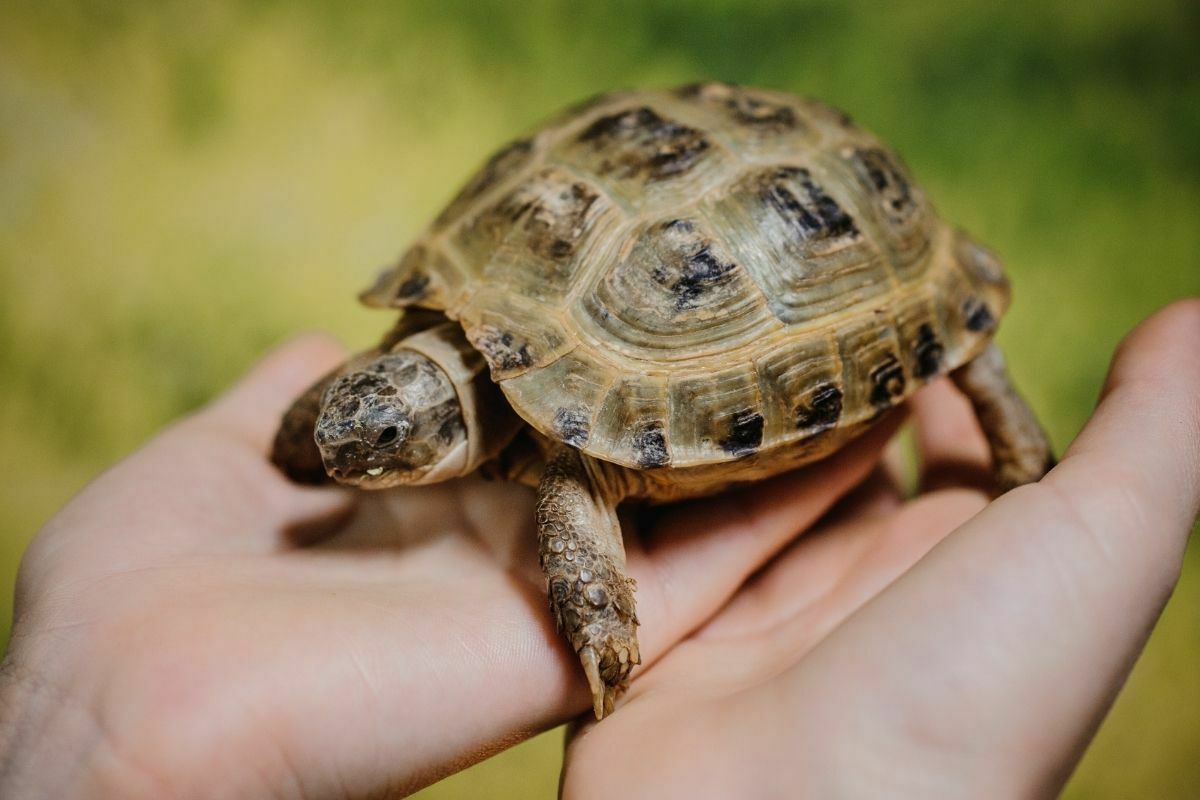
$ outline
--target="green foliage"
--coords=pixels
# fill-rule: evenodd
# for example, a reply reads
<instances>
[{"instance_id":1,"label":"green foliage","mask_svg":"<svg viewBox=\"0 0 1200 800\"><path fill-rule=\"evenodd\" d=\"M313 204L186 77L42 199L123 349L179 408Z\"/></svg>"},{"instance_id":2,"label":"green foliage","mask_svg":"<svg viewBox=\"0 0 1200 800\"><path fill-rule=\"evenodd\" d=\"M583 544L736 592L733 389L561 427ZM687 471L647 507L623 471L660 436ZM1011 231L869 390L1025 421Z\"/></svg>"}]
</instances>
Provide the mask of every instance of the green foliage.
<instances>
[{"instance_id":1,"label":"green foliage","mask_svg":"<svg viewBox=\"0 0 1200 800\"><path fill-rule=\"evenodd\" d=\"M331 329L356 346L372 339L384 322L354 306L351 293L394 255L490 149L568 103L609 88L713 78L770 85L821 97L843 107L900 149L945 215L976 233L1004 256L1015 284L1015 305L1001 335L1019 379L1062 447L1086 419L1114 345L1133 323L1157 306L1200 289L1200 11L1188 0L878 3L688 0L594 3L487 0L340 3L333 0L173 3L25 0L0 8L0 442L0 586L12 586L20 552L40 524L85 481L168 421L212 397L270 344L306 326ZM1136 673L1071 788L1070 797L1190 797L1200 780L1195 754L1200 747L1200 562L1192 554L1179 590ZM552 794L558 746L554 733L429 790L428 797Z\"/></svg>"}]
</instances>

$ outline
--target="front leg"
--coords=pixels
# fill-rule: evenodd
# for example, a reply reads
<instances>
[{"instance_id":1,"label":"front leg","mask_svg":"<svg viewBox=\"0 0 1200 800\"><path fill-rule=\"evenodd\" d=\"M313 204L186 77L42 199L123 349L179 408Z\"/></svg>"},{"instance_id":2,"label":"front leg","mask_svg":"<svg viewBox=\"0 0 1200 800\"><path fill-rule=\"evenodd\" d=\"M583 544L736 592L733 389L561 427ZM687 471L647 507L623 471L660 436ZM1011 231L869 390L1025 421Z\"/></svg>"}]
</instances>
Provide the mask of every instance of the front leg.
<instances>
[{"instance_id":1,"label":"front leg","mask_svg":"<svg viewBox=\"0 0 1200 800\"><path fill-rule=\"evenodd\" d=\"M1001 492L1038 480L1056 464L1049 440L1030 408L1012 384L1006 370L1003 356L996 344L989 344L982 353L952 374L955 383L972 403L991 450L995 479Z\"/></svg>"},{"instance_id":2,"label":"front leg","mask_svg":"<svg viewBox=\"0 0 1200 800\"><path fill-rule=\"evenodd\" d=\"M541 566L547 579L550 605L559 627L581 660L593 697L593 709L597 720L611 712L616 694L626 686L631 667L641 662L636 637L637 619L633 597L634 581L625 574L625 552L615 506L619 499L598 474L597 463L573 449L558 446L550 455L537 492L537 520Z\"/></svg>"},{"instance_id":3,"label":"front leg","mask_svg":"<svg viewBox=\"0 0 1200 800\"><path fill-rule=\"evenodd\" d=\"M314 429L321 410L321 403L324 392L342 369L344 365L323 376L298 397L284 414L272 445L270 460L292 480L298 483L316 485L331 481L326 472L320 451L314 439Z\"/></svg>"}]
</instances>

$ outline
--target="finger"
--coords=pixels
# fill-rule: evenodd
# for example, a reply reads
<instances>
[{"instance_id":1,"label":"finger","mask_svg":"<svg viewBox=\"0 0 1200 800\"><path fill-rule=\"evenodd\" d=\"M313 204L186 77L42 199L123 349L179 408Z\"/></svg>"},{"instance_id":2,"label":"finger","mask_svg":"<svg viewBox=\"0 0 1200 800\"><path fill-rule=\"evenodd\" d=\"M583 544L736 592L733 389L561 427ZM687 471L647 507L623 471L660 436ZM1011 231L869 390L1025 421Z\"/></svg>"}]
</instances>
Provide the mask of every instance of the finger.
<instances>
[{"instance_id":1,"label":"finger","mask_svg":"<svg viewBox=\"0 0 1200 800\"><path fill-rule=\"evenodd\" d=\"M894 434L903 417L893 414L859 439L831 457L797 471L745 488L667 511L646 539L644 563L631 561L630 568L639 584L639 611L643 624L639 632L643 653L650 661L667 646L698 626L728 600L745 579L782 548L793 537L816 521L842 496L870 473L888 439Z\"/></svg>"},{"instance_id":2,"label":"finger","mask_svg":"<svg viewBox=\"0 0 1200 800\"><path fill-rule=\"evenodd\" d=\"M1199 298L1170 305L1133 331L1117 349L1097 410L1064 455L1065 467L1053 471L1044 481L1067 504L1066 513L1077 514L1092 543L1114 559L1131 559L1122 566L1122 574L1128 577L1130 565L1145 564L1150 568L1180 559L1186 536L1177 531L1190 529L1200 508L1200 382L1200 362L1195 357L1195 343L1200 340L1200 302ZM1174 576L1146 575L1172 583Z\"/></svg>"},{"instance_id":3,"label":"finger","mask_svg":"<svg viewBox=\"0 0 1200 800\"><path fill-rule=\"evenodd\" d=\"M920 491L929 492L948 487L967 486L986 492L992 485L989 450L976 416L967 398L955 388L949 379L942 378L925 387L910 400L913 413L915 435L920 456Z\"/></svg>"},{"instance_id":4,"label":"finger","mask_svg":"<svg viewBox=\"0 0 1200 800\"><path fill-rule=\"evenodd\" d=\"M876 513L827 517L807 535L795 541L750 581L711 624L701 629L696 638L709 641L731 637L739 638L773 629L763 644L792 664L823 637L923 558L936 544L986 506L987 496L967 489L948 489L925 494L903 504L889 503Z\"/></svg>"},{"instance_id":5,"label":"finger","mask_svg":"<svg viewBox=\"0 0 1200 800\"><path fill-rule=\"evenodd\" d=\"M95 480L48 524L31 549L32 561L60 551L64 559L87 571L109 571L139 566L151 560L183 554L237 551L269 551L288 545L298 529L310 535L313 524L335 525L346 514L348 501L344 491L300 488L290 483L266 461L263 450L291 396L341 357L341 349L324 336L305 336L272 352L230 391L201 412L174 425Z\"/></svg>"},{"instance_id":6,"label":"finger","mask_svg":"<svg viewBox=\"0 0 1200 800\"><path fill-rule=\"evenodd\" d=\"M896 482L893 473L881 463L876 465L862 482L838 501L813 529L822 529L835 525L865 520L893 512L904 504L903 494Z\"/></svg>"},{"instance_id":7,"label":"finger","mask_svg":"<svg viewBox=\"0 0 1200 800\"><path fill-rule=\"evenodd\" d=\"M1175 304L1140 325L1119 349L1101 405L1058 468L1040 483L1009 492L967 523L815 649L807 660L779 683L762 708L787 700L836 704L837 717L856 732L861 746L916 763L936 757L943 776L949 767L962 770L972 785L989 785L1002 795L1047 794L1060 787L1126 676L1178 577L1184 546L1200 502L1200 363L1194 357L1195 342L1200 341L1200 301Z\"/></svg>"},{"instance_id":8,"label":"finger","mask_svg":"<svg viewBox=\"0 0 1200 800\"><path fill-rule=\"evenodd\" d=\"M913 457L912 438L908 425L890 440L884 450L881 461L874 471L874 475L885 479L891 486L898 501L909 495L914 494L917 486L916 462Z\"/></svg>"}]
</instances>

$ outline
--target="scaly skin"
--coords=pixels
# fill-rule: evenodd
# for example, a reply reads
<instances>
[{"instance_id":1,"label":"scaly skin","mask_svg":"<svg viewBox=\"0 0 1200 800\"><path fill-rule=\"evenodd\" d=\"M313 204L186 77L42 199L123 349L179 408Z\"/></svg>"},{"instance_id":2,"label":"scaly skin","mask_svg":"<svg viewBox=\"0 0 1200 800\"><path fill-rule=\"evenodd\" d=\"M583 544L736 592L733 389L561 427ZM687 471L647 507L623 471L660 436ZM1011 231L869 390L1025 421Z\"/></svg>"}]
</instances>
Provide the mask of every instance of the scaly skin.
<instances>
[{"instance_id":1,"label":"scaly skin","mask_svg":"<svg viewBox=\"0 0 1200 800\"><path fill-rule=\"evenodd\" d=\"M321 454L313 436L314 428L322 407L322 398L327 388L343 367L339 366L314 383L296 399L284 415L273 442L270 460L291 479L297 483L315 485L331 482L323 463Z\"/></svg>"},{"instance_id":2,"label":"scaly skin","mask_svg":"<svg viewBox=\"0 0 1200 800\"><path fill-rule=\"evenodd\" d=\"M633 595L635 584L625 573L625 556L614 496L588 467L588 459L575 450L561 446L550 455L539 486L536 513L539 540L540 562L548 584L550 605L561 631L580 658L593 695L593 709L597 720L611 713L616 696L626 687L630 670L641 661L636 636L637 619Z\"/></svg>"},{"instance_id":3,"label":"scaly skin","mask_svg":"<svg viewBox=\"0 0 1200 800\"><path fill-rule=\"evenodd\" d=\"M980 355L953 373L952 377L958 387L971 401L991 450L994 478L1000 493L1038 480L1056 464L1048 438L1028 405L1014 387L1006 371L1003 355L995 344L989 344Z\"/></svg>"}]
</instances>

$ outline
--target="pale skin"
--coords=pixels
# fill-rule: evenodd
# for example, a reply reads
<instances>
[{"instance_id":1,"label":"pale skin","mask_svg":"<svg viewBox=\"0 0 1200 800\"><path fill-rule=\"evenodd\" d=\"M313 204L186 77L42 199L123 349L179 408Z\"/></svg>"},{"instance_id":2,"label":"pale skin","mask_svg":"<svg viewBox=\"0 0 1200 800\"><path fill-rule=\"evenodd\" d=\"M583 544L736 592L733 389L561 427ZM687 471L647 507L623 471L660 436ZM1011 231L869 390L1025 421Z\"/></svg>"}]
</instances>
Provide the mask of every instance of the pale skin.
<instances>
[{"instance_id":1,"label":"pale skin","mask_svg":"<svg viewBox=\"0 0 1200 800\"><path fill-rule=\"evenodd\" d=\"M563 762L565 796L710 796L1050 796L1064 783L1139 653L1178 576L1184 547L1200 503L1200 300L1169 307L1135 330L1118 351L1097 412L1046 479L988 503L985 443L965 400L943 379L917 395L911 406L922 451L924 491L917 499L902 499L878 461L896 418L829 460L740 492L643 515L626 535L630 574L638 581L642 665L610 718L587 724L592 702L574 655L552 630L534 550L530 495L511 485L471 481L409 491L398 522L375 499L347 526L350 492L291 485L263 458L280 412L302 388L345 356L325 339L307 338L276 352L215 404L166 431L82 492L38 536L21 565L16 625L0 686L0 795L7 797L375 797L408 792L531 734L581 715Z\"/></svg>"}]
</instances>

